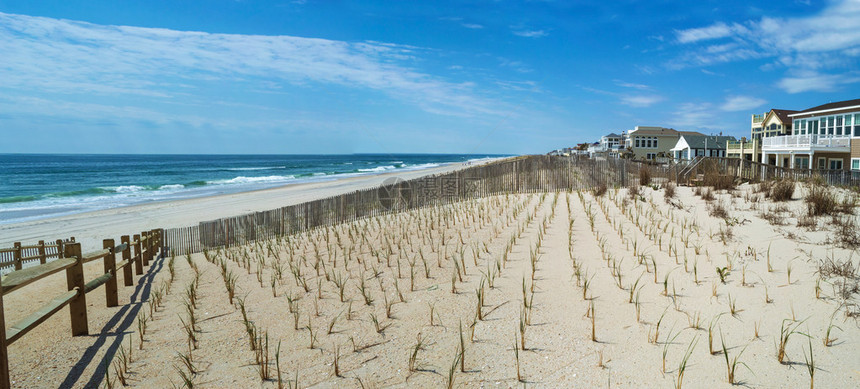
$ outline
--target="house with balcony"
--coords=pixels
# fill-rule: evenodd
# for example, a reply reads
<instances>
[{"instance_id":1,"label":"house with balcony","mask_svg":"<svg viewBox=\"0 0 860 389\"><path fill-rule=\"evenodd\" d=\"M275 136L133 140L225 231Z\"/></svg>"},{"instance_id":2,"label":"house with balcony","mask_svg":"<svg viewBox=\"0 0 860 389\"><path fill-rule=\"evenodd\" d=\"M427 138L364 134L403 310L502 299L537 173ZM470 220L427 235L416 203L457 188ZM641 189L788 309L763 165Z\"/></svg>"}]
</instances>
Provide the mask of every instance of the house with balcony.
<instances>
[{"instance_id":1,"label":"house with balcony","mask_svg":"<svg viewBox=\"0 0 860 389\"><path fill-rule=\"evenodd\" d=\"M787 114L792 123L790 131L778 136L763 136L761 140L762 162L790 168L833 170L849 169L851 163L852 135L855 131L860 139L860 126L855 125L860 119L860 99L851 100L826 104ZM858 162L857 166L860 170L860 144L858 144Z\"/></svg>"},{"instance_id":2,"label":"house with balcony","mask_svg":"<svg viewBox=\"0 0 860 389\"><path fill-rule=\"evenodd\" d=\"M626 136L625 145L634 160L641 160L654 161L665 158L671 158L673 155L671 150L675 146L682 135L704 136L704 134L690 131L679 131L669 128L641 126L636 126L634 129L629 131Z\"/></svg>"},{"instance_id":3,"label":"house with balcony","mask_svg":"<svg viewBox=\"0 0 860 389\"><path fill-rule=\"evenodd\" d=\"M727 141L726 150L726 157L731 158L739 158L757 162L761 162L761 143L760 139L749 139L743 137L739 140L731 140Z\"/></svg>"},{"instance_id":4,"label":"house with balcony","mask_svg":"<svg viewBox=\"0 0 860 389\"><path fill-rule=\"evenodd\" d=\"M788 115L798 111L779 109L772 109L767 112L762 114L753 114L751 118L751 136L749 140L743 138L739 141L735 140L728 143L726 147L726 157L741 158L757 162L767 162L762 160L761 145L762 139L768 137L783 136L792 134L792 121Z\"/></svg>"},{"instance_id":5,"label":"house with balcony","mask_svg":"<svg viewBox=\"0 0 860 389\"><path fill-rule=\"evenodd\" d=\"M704 135L694 135L686 134L681 136L675 145L671 150L675 162L682 162L691 160L697 156L718 157L726 157L726 148L728 142L737 141L734 137L730 136Z\"/></svg>"}]
</instances>

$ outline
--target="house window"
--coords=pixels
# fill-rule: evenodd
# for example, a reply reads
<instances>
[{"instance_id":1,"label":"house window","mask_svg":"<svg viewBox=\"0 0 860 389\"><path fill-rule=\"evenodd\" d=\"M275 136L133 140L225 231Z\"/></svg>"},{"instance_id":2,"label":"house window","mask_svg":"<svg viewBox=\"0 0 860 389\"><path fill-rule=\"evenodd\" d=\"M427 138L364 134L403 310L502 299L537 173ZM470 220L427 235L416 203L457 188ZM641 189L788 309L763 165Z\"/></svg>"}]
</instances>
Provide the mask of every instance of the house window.
<instances>
[{"instance_id":1,"label":"house window","mask_svg":"<svg viewBox=\"0 0 860 389\"><path fill-rule=\"evenodd\" d=\"M655 149L658 148L658 138L656 137L654 137L653 144L653 146Z\"/></svg>"},{"instance_id":2,"label":"house window","mask_svg":"<svg viewBox=\"0 0 860 389\"><path fill-rule=\"evenodd\" d=\"M809 169L809 157L795 157L795 162L794 167L797 169Z\"/></svg>"},{"instance_id":3,"label":"house window","mask_svg":"<svg viewBox=\"0 0 860 389\"><path fill-rule=\"evenodd\" d=\"M843 123L843 118L840 114L840 116L836 116L835 120L836 122L836 127L835 134L838 135L842 135Z\"/></svg>"},{"instance_id":4,"label":"house window","mask_svg":"<svg viewBox=\"0 0 860 389\"><path fill-rule=\"evenodd\" d=\"M635 137L637 138L634 138L635 143L635 147L638 148L640 147L640 141L639 137Z\"/></svg>"},{"instance_id":5,"label":"house window","mask_svg":"<svg viewBox=\"0 0 860 389\"><path fill-rule=\"evenodd\" d=\"M818 158L818 169L823 170L827 169L826 158L822 157L820 158Z\"/></svg>"},{"instance_id":6,"label":"house window","mask_svg":"<svg viewBox=\"0 0 860 389\"><path fill-rule=\"evenodd\" d=\"M860 137L860 114L855 114L854 117L854 136Z\"/></svg>"},{"instance_id":7,"label":"house window","mask_svg":"<svg viewBox=\"0 0 860 389\"><path fill-rule=\"evenodd\" d=\"M852 158L851 161L851 170L860 170L860 158Z\"/></svg>"},{"instance_id":8,"label":"house window","mask_svg":"<svg viewBox=\"0 0 860 389\"><path fill-rule=\"evenodd\" d=\"M829 159L829 166L830 170L842 170L843 166L843 161L840 157L839 159Z\"/></svg>"},{"instance_id":9,"label":"house window","mask_svg":"<svg viewBox=\"0 0 860 389\"><path fill-rule=\"evenodd\" d=\"M646 153L646 159L649 160L654 160L656 157L656 153Z\"/></svg>"}]
</instances>

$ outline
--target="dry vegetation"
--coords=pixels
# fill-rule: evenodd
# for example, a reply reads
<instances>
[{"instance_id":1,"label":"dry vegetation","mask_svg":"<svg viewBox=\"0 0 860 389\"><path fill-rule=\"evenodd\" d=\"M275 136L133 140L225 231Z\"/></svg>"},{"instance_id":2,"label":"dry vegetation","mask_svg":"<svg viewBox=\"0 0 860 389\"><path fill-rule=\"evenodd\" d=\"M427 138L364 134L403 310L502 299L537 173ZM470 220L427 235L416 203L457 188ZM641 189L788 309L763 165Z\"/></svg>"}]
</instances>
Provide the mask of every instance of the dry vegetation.
<instances>
[{"instance_id":1,"label":"dry vegetation","mask_svg":"<svg viewBox=\"0 0 860 389\"><path fill-rule=\"evenodd\" d=\"M802 387L816 380L820 387L844 387L856 382L860 361L853 343L860 339L857 321L858 257L829 243L841 241L839 226L812 231L763 220L759 211L775 205L768 200L745 201L762 189L713 179L714 187L694 189L664 185L663 190L634 186L624 189L497 196L371 218L268 241L162 259L153 268L152 289L131 327L122 335L102 385L149 387L411 387L458 387L535 385L553 387L707 387L732 385ZM835 190L809 185L802 200L793 200L794 183L774 182L765 193L786 209L774 212L789 220L802 214L815 220L849 206ZM34 348L43 338L36 331L12 347L14 381L23 388L61 380L72 366L60 359L56 375L23 368L41 355ZM855 226L855 216L842 212L840 226ZM49 334L57 344L71 341L63 333ZM105 368L89 366L89 373L104 378ZM801 243L785 234L808 235Z\"/></svg>"}]
</instances>

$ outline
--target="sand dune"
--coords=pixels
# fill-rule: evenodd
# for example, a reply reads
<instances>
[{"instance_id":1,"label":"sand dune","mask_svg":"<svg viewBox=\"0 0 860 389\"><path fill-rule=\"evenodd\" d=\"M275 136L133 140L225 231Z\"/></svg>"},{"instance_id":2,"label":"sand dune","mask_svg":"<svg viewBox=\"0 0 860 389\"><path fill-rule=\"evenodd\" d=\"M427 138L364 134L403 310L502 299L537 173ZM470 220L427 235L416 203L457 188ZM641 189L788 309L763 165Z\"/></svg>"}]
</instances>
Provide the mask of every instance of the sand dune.
<instances>
[{"instance_id":1,"label":"sand dune","mask_svg":"<svg viewBox=\"0 0 860 389\"><path fill-rule=\"evenodd\" d=\"M105 350L132 349L127 378L130 385L146 387L181 385L184 374L198 387L277 387L279 366L284 387L298 376L299 387L432 387L519 386L523 384L546 387L667 387L677 385L685 353L689 351L681 387L730 387L723 342L731 361L737 358L734 382L752 387L805 387L811 383L806 361L811 348L815 366L814 379L819 387L854 387L860 380L860 359L855 344L860 337L856 288L858 259L850 248L841 248L829 216L818 217L815 231L797 226L797 216L807 213L798 189L794 200L777 204L745 185L731 193L715 193L716 200L705 201L684 186L666 203L663 189L643 188L639 196L629 196L629 189L611 190L601 198L585 192L498 196L370 219L291 237L185 257L165 258L154 264L137 294L125 287L121 308L104 308L97 292L89 295L91 329L104 329L103 336L68 337L68 316L61 312L10 348L13 379L20 388L65 382L79 388L102 379L101 360L118 360ZM7 322L21 316L26 296L7 298ZM781 363L778 358L780 329L791 331ZM142 350L137 320L147 320ZM182 323L188 323L196 320L193 343ZM260 379L260 360L267 361L268 379ZM256 340L268 353L251 350L251 333ZM715 204L722 204L727 215L712 216ZM235 286L232 304L228 292L231 279ZM192 359L193 374L181 357ZM840 269L825 266L830 262L844 264ZM832 341L825 346L828 327ZM196 292L196 308L189 300Z\"/></svg>"}]
</instances>

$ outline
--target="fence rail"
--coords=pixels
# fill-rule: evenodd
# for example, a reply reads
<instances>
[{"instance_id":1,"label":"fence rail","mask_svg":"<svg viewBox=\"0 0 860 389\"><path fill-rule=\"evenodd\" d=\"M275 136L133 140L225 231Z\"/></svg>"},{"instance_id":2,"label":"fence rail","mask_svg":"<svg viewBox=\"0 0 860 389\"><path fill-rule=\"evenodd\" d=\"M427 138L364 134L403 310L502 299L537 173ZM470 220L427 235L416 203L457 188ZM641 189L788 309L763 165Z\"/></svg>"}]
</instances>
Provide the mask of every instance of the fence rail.
<instances>
[{"instance_id":1,"label":"fence rail","mask_svg":"<svg viewBox=\"0 0 860 389\"><path fill-rule=\"evenodd\" d=\"M0 278L0 346L0 389L10 389L9 367L7 347L19 339L65 307L69 306L72 336L87 335L88 331L86 294L104 285L106 304L110 308L118 305L117 271L122 270L124 286L133 286L133 271L138 275L143 275L143 268L156 258L159 252L164 253L164 229L146 231L133 237L123 236L118 246L113 239L103 239L103 249L82 254L80 242L58 240L55 245L46 245L42 240L36 245L24 246L17 242L12 249L2 249L3 253L14 253L13 260L0 263L6 267L15 266L15 270ZM49 276L66 271L67 291L61 293L34 312L6 328L3 297ZM85 281L84 264L102 259L104 272L89 281ZM23 262L37 259L41 261L39 265L20 268ZM25 251L34 248L39 250L39 255L24 255ZM47 247L54 247L58 252L48 255ZM53 256L58 259L48 261Z\"/></svg>"}]
</instances>

